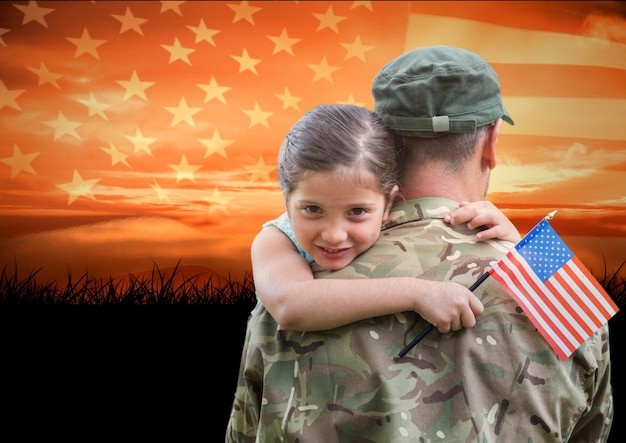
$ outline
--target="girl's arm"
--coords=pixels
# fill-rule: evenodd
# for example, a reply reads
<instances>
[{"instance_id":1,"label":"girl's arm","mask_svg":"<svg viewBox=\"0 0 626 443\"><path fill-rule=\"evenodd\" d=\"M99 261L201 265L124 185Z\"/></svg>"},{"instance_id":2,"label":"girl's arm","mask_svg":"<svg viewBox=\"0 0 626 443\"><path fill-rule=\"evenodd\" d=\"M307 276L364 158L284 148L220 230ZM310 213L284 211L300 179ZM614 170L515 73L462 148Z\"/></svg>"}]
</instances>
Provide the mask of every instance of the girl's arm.
<instances>
[{"instance_id":1,"label":"girl's arm","mask_svg":"<svg viewBox=\"0 0 626 443\"><path fill-rule=\"evenodd\" d=\"M256 293L262 303L283 329L304 331L329 329L367 318L407 311L415 311L442 333L475 326L475 317L485 309L479 299L465 287L453 282L438 282L408 277L400 277L357 279L314 279L310 265L299 253L290 239L276 227L270 226L261 230L254 239L251 250L253 275Z\"/></svg>"},{"instance_id":2,"label":"girl's arm","mask_svg":"<svg viewBox=\"0 0 626 443\"><path fill-rule=\"evenodd\" d=\"M521 238L517 229L501 210L488 200L472 202L461 202L459 208L450 212L443 220L453 225L463 223L467 223L468 228L473 229L481 227L487 228L480 231L476 234L477 239L482 240L497 238L517 243Z\"/></svg>"}]
</instances>

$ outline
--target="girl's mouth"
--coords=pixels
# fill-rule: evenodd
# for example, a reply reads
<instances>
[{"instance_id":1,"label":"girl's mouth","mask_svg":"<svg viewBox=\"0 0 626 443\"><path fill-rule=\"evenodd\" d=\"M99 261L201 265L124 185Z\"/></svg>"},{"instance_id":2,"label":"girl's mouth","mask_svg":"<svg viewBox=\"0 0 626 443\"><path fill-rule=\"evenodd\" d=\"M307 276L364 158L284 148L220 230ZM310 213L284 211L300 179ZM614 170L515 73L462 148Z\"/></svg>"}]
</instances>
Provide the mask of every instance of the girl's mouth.
<instances>
[{"instance_id":1,"label":"girl's mouth","mask_svg":"<svg viewBox=\"0 0 626 443\"><path fill-rule=\"evenodd\" d=\"M331 258L336 258L341 257L346 254L349 249L351 248L330 248L319 246L317 246L318 250L324 257Z\"/></svg>"}]
</instances>

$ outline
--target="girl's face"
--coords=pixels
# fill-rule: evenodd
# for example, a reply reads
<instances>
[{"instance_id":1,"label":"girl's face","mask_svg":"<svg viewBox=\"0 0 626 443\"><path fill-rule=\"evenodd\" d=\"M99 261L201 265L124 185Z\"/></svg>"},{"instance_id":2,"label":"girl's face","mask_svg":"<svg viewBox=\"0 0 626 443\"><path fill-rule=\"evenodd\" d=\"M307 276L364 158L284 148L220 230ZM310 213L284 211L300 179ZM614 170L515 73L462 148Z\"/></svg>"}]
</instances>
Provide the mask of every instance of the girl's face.
<instances>
[{"instance_id":1,"label":"girl's face","mask_svg":"<svg viewBox=\"0 0 626 443\"><path fill-rule=\"evenodd\" d=\"M376 178L372 173L350 169L342 169L337 172L316 172L308 171L290 195L287 204L287 209L297 241L304 250L311 255L318 265L327 270L337 270L346 266L356 257L370 247L379 237L382 222L388 217L390 207L384 194L378 190Z\"/></svg>"}]
</instances>

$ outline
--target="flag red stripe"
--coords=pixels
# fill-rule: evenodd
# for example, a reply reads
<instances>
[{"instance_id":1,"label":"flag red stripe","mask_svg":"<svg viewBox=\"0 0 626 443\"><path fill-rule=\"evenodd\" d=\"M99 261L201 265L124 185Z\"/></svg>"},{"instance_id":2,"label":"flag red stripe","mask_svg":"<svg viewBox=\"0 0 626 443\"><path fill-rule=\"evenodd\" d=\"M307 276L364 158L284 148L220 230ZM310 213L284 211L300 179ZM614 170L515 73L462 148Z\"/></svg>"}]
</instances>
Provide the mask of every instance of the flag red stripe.
<instances>
[{"instance_id":1,"label":"flag red stripe","mask_svg":"<svg viewBox=\"0 0 626 443\"><path fill-rule=\"evenodd\" d=\"M587 287L592 286L594 291L590 292L596 296L591 299L598 301L601 305L604 312L605 319L608 320L618 311L618 307L610 296L606 292L597 280L591 273L577 256L574 256L571 261L576 265L577 275L582 274L586 279Z\"/></svg>"},{"instance_id":2,"label":"flag red stripe","mask_svg":"<svg viewBox=\"0 0 626 443\"><path fill-rule=\"evenodd\" d=\"M595 303L590 298L591 294L586 291L584 283L580 282L570 268L566 265L552 276L553 283L558 283L556 290L567 294L572 297L572 301L578 309L586 313L588 319L587 323L594 326L597 330L603 323L597 319L599 314L598 309L594 309Z\"/></svg>"},{"instance_id":3,"label":"flag red stripe","mask_svg":"<svg viewBox=\"0 0 626 443\"><path fill-rule=\"evenodd\" d=\"M571 316L569 310L564 307L559 297L560 295L558 291L553 291L552 288L544 283L538 283L537 289L538 291L538 295L548 308L547 312L544 310L545 315L550 315L558 319L560 323L556 326L560 332L564 329L568 331L571 336L570 342L576 347L585 340L581 334L585 332L578 322Z\"/></svg>"},{"instance_id":4,"label":"flag red stripe","mask_svg":"<svg viewBox=\"0 0 626 443\"><path fill-rule=\"evenodd\" d=\"M520 276L518 288L526 294L527 304L532 306L546 323L550 325L550 329L543 332L558 337L568 351L568 354L574 351L581 341L580 335L576 333L577 337L572 336L571 329L564 320L561 312L557 309L552 309L545 303L550 297L549 291L532 270L530 270L527 261L514 249L510 254L515 263Z\"/></svg>"},{"instance_id":5,"label":"flag red stripe","mask_svg":"<svg viewBox=\"0 0 626 443\"><path fill-rule=\"evenodd\" d=\"M559 329L555 327L549 316L547 318L540 309L538 312L531 300L539 295L537 293L531 295L526 288L533 288L525 278L520 279L518 275L527 278L527 274L522 265L517 259L517 254L511 251L490 270L490 274L515 298L531 321L557 354L563 359L573 352L570 341L565 339L564 335ZM536 292L536 285L533 291Z\"/></svg>"},{"instance_id":6,"label":"flag red stripe","mask_svg":"<svg viewBox=\"0 0 626 443\"><path fill-rule=\"evenodd\" d=\"M557 311L564 317L563 326L567 328L575 337L577 345L583 342L592 332L591 328L587 327L589 323L593 322L586 313L582 319L580 309L576 309L581 305L572 297L572 293L568 289L561 286L555 279L557 272L554 276L542 284L544 296L550 295L556 304L554 308Z\"/></svg>"},{"instance_id":7,"label":"flag red stripe","mask_svg":"<svg viewBox=\"0 0 626 443\"><path fill-rule=\"evenodd\" d=\"M588 335L588 332L584 327L585 323L578 320L572 316L572 312L578 317L570 304L563 297L565 291L558 290L549 279L545 282L541 282L532 271L526 268L527 264L524 260L527 281L533 281L533 287L540 298L549 308L549 313L558 318L560 322L560 326L566 329L571 334L576 346L583 342ZM587 334L583 337L583 333Z\"/></svg>"},{"instance_id":8,"label":"flag red stripe","mask_svg":"<svg viewBox=\"0 0 626 443\"><path fill-rule=\"evenodd\" d=\"M545 331L541 324L530 311L521 306L526 315L542 336L559 357L562 360L566 359L569 354L569 352L564 351L560 344L553 340L551 335L545 332ZM506 270L500 268L498 272L492 272L493 268L490 272L492 276L500 285L504 287L507 292L521 305L520 297L524 297L524 293L519 293L515 285L508 285L509 277L510 277ZM497 266L498 268L502 266L502 261Z\"/></svg>"},{"instance_id":9,"label":"flag red stripe","mask_svg":"<svg viewBox=\"0 0 626 443\"><path fill-rule=\"evenodd\" d=\"M575 291L569 291L563 279L557 272L553 277L545 282L546 287L553 295L559 299L561 309L565 310L572 316L573 320L584 332L586 337L593 333L593 329L588 326L595 323L592 317L594 317L583 300L578 295ZM585 340L581 337L580 342Z\"/></svg>"}]
</instances>

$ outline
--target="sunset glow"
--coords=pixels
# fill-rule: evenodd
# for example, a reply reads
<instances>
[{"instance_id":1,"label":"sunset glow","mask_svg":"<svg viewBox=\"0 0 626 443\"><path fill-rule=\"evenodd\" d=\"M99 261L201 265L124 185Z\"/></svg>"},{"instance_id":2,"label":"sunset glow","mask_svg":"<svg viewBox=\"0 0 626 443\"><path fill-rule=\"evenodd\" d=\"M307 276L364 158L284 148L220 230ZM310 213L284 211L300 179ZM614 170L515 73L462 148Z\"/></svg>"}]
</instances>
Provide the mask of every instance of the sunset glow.
<instances>
[{"instance_id":1,"label":"sunset glow","mask_svg":"<svg viewBox=\"0 0 626 443\"><path fill-rule=\"evenodd\" d=\"M278 215L284 207L276 176L277 152L283 137L304 112L320 103L352 103L373 109L371 82L378 70L392 58L412 48L431 45L455 45L477 52L493 65L500 78L504 104L516 123L502 126L498 147L498 164L493 173L488 197L508 214L523 234L554 208L559 212L551 224L595 276L614 271L626 260L626 16L624 2L567 1L489 2L324 2L292 1L86 2L0 2L0 261L11 273L16 263L21 276L39 269L43 278L65 280L68 273L116 276L176 265L201 266L225 276L240 277L250 271L249 246L263 222Z\"/></svg>"}]
</instances>

